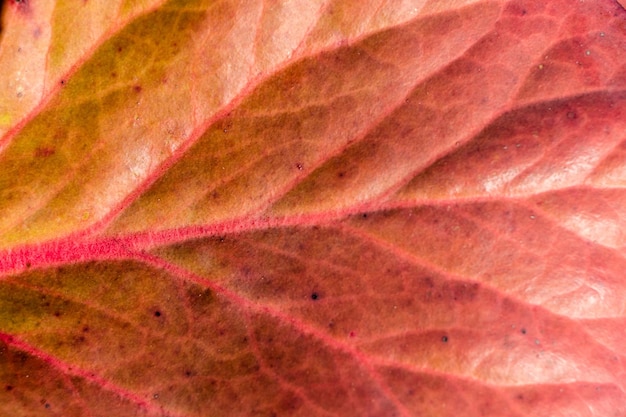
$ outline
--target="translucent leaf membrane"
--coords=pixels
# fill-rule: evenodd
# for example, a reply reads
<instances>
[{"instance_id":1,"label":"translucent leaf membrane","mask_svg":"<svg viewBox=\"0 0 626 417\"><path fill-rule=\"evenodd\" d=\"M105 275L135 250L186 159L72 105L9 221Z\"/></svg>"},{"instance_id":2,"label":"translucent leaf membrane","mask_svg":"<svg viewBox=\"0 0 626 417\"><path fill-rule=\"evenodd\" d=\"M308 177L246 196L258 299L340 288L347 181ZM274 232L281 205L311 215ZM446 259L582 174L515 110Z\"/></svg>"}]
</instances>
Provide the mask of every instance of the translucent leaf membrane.
<instances>
[{"instance_id":1,"label":"translucent leaf membrane","mask_svg":"<svg viewBox=\"0 0 626 417\"><path fill-rule=\"evenodd\" d=\"M454 1L93 1L5 1L0 36L0 318L0 415L21 416L469 416L625 416L626 307L624 197L626 125L626 14L618 2Z\"/></svg>"}]
</instances>

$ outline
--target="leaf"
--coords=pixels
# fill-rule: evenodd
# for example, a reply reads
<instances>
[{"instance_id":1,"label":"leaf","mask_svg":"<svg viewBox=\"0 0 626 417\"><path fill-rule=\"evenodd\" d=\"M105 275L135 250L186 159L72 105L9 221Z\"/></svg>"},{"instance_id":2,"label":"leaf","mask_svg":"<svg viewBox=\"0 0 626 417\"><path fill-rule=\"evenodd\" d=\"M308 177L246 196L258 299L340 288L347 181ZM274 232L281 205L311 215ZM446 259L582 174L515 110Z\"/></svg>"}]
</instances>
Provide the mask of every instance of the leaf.
<instances>
[{"instance_id":1,"label":"leaf","mask_svg":"<svg viewBox=\"0 0 626 417\"><path fill-rule=\"evenodd\" d=\"M40 2L11 0L4 5L0 49L0 330L0 415L117 416L459 416L616 416L625 415L626 305L625 257L626 93L626 13L618 2L453 1L427 2L343 1L86 1Z\"/></svg>"}]
</instances>

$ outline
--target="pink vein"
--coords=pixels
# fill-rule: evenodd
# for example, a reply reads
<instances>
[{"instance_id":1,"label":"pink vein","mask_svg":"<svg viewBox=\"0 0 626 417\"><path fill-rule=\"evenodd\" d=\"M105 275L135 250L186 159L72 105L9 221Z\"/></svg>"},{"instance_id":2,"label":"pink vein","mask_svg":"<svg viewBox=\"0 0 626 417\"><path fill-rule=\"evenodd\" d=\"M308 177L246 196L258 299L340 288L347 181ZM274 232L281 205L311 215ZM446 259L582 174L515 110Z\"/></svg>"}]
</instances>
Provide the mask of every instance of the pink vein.
<instances>
[{"instance_id":1,"label":"pink vein","mask_svg":"<svg viewBox=\"0 0 626 417\"><path fill-rule=\"evenodd\" d=\"M434 201L398 201L384 204L369 202L340 210L302 215L275 217L262 216L258 217L245 216L217 223L164 230L154 232L148 231L113 237L95 237L90 239L85 236L69 236L41 243L24 245L0 250L0 276L17 273L30 268L41 268L65 264L69 262L82 262L92 260L105 260L126 259L134 253L149 250L156 247L170 245L194 239L228 235L277 228L322 226L333 224L359 213L414 208L420 204L432 206L447 206L451 204L469 204L494 201L491 197L445 199ZM515 198L500 198L517 203L523 203L523 199Z\"/></svg>"}]
</instances>

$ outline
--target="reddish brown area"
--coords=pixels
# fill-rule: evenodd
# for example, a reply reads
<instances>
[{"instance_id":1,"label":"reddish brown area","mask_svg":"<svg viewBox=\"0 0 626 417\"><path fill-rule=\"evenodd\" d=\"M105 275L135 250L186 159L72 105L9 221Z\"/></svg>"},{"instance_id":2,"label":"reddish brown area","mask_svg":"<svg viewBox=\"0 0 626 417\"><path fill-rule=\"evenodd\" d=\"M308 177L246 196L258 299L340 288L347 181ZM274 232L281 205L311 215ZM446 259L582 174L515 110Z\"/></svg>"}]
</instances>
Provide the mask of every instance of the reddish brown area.
<instances>
[{"instance_id":1,"label":"reddish brown area","mask_svg":"<svg viewBox=\"0 0 626 417\"><path fill-rule=\"evenodd\" d=\"M55 149L51 147L40 147L35 150L35 156L38 157L43 158L51 156L55 154Z\"/></svg>"}]
</instances>

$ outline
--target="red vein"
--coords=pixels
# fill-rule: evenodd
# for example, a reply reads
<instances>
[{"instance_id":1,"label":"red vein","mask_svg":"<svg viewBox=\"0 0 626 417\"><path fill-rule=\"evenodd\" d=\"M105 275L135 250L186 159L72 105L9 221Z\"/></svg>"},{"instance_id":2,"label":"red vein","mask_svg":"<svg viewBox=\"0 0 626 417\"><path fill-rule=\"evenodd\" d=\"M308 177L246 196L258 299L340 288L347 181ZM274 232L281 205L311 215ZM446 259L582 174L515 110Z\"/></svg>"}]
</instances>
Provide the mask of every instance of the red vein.
<instances>
[{"instance_id":1,"label":"red vein","mask_svg":"<svg viewBox=\"0 0 626 417\"><path fill-rule=\"evenodd\" d=\"M392 210L410 209L421 205L437 207L445 207L451 205L473 204L493 202L493 197L487 196L455 198L436 200L412 200L394 201L375 205L370 202L338 210L309 214L279 217L256 217L246 216L216 223L163 230L154 232L146 231L117 236L101 236L90 239L79 234L66 236L62 238L40 243L22 245L0 251L0 275L15 273L29 268L54 266L74 262L81 262L91 260L103 260L128 259L129 253L145 251L155 247L177 244L190 240L277 228L322 226L337 223L351 216L364 212L371 213ZM500 198L522 204L525 196ZM590 189L593 187L582 187L576 186L568 189Z\"/></svg>"},{"instance_id":2,"label":"red vein","mask_svg":"<svg viewBox=\"0 0 626 417\"><path fill-rule=\"evenodd\" d=\"M216 284L179 266L174 265L159 257L145 254L140 254L134 258L170 272L174 276L209 288L221 294L246 309L270 316L282 323L298 329L302 333L311 335L333 349L343 352L355 359L358 363L362 364L369 374L371 379L400 412L402 416L409 416L413 415L400 402L381 379L378 373L365 354L357 349L331 337L305 322L287 315L280 311L266 306L261 306L222 286Z\"/></svg>"}]
</instances>

